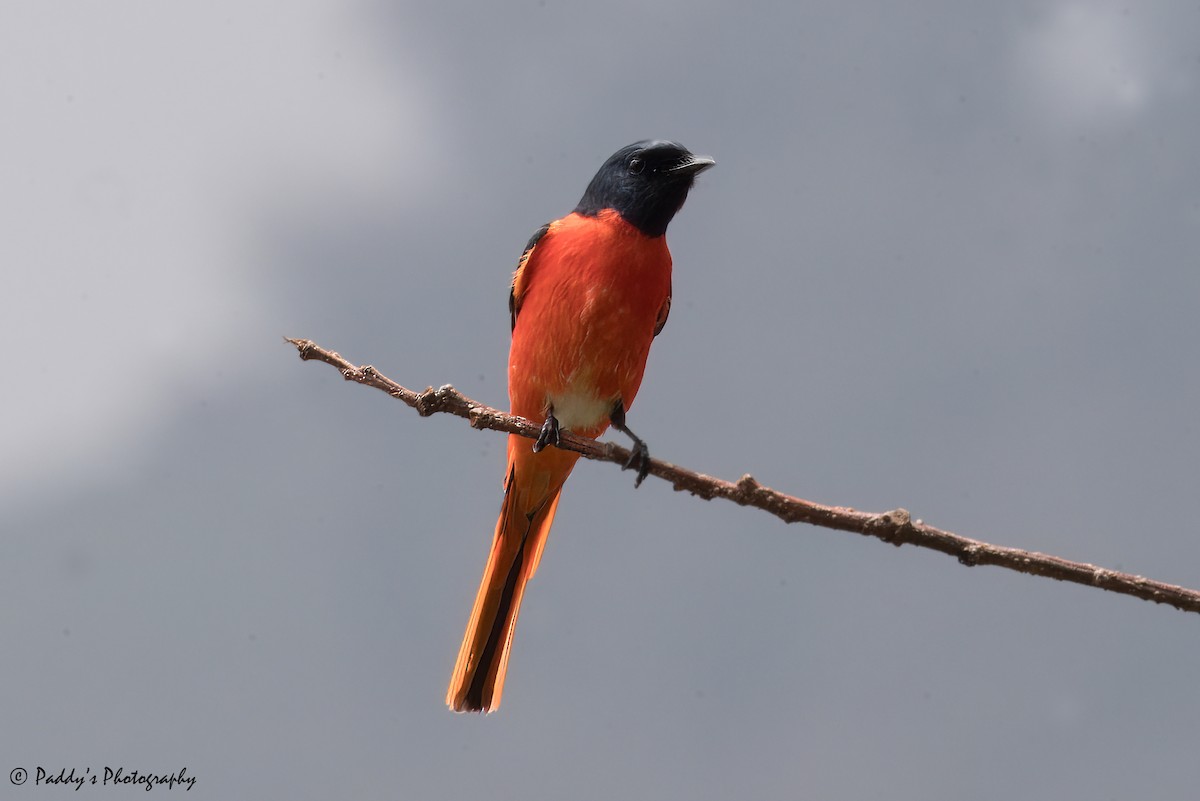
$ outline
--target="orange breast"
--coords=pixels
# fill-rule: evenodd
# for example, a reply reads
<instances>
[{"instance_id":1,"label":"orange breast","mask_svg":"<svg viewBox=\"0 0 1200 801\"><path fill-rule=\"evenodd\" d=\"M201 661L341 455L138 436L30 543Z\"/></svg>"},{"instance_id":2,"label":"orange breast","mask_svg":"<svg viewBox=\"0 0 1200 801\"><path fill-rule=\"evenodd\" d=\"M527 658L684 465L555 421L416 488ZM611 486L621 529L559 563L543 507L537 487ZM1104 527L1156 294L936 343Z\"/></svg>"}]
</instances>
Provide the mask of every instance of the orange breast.
<instances>
[{"instance_id":1,"label":"orange breast","mask_svg":"<svg viewBox=\"0 0 1200 801\"><path fill-rule=\"evenodd\" d=\"M553 223L516 279L522 305L514 328L509 367L509 390L513 413L541 422L551 405L563 428L596 437L608 426L608 416L618 399L629 408L640 386L659 311L671 293L671 259L664 237L648 238L613 212L603 212L597 218L573 214Z\"/></svg>"}]
</instances>

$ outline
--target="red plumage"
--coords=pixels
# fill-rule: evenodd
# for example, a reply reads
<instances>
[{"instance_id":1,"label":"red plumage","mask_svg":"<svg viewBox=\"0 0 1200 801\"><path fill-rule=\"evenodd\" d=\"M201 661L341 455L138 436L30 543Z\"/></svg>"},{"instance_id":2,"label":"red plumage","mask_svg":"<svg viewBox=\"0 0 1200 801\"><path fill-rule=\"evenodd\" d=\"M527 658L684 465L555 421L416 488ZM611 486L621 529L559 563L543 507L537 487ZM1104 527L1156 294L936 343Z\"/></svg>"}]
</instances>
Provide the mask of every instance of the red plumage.
<instances>
[{"instance_id":1,"label":"red plumage","mask_svg":"<svg viewBox=\"0 0 1200 801\"><path fill-rule=\"evenodd\" d=\"M522 257L512 283L513 336L509 364L509 393L512 413L543 425L551 414L559 427L580 436L599 437L613 421L624 431L623 417L640 387L651 343L666 321L671 299L671 257L657 220L644 214L665 201L669 207L662 228L682 203L695 173L712 164L671 143L640 143L615 154L597 176L577 211L540 230ZM517 616L527 581L535 574L564 484L579 454L549 446L535 453L533 440L510 434L504 500L485 571L447 693L446 703L455 711L489 711L499 706ZM657 147L667 154L662 178L655 185L635 171L636 185L672 190L648 199L634 194L635 206L604 202L608 186L601 186L594 209L588 204L595 185L615 167L627 174L637 159L658 155Z\"/></svg>"}]
</instances>

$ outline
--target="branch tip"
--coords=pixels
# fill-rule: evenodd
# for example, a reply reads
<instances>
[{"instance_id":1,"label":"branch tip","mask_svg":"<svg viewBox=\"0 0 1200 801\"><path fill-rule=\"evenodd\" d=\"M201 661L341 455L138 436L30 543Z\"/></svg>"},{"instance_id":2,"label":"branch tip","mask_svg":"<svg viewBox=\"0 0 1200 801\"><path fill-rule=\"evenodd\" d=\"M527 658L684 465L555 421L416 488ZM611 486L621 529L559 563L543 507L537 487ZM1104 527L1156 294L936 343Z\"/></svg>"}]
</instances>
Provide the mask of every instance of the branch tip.
<instances>
[{"instance_id":1,"label":"branch tip","mask_svg":"<svg viewBox=\"0 0 1200 801\"><path fill-rule=\"evenodd\" d=\"M285 341L291 344L297 348L300 359L306 361L312 358L312 350L317 346L310 340L284 337Z\"/></svg>"}]
</instances>

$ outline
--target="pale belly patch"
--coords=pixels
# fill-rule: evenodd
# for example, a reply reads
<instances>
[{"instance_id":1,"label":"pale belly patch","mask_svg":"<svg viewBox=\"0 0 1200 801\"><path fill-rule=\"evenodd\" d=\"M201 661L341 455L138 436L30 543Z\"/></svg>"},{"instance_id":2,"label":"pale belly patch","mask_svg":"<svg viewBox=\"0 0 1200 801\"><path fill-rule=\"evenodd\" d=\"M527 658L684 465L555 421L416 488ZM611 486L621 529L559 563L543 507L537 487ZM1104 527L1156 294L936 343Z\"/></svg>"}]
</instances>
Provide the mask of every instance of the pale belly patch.
<instances>
[{"instance_id":1,"label":"pale belly patch","mask_svg":"<svg viewBox=\"0 0 1200 801\"><path fill-rule=\"evenodd\" d=\"M582 389L570 388L564 392L549 396L550 403L561 428L577 431L591 429L607 423L615 402L613 399L600 399L593 393Z\"/></svg>"}]
</instances>

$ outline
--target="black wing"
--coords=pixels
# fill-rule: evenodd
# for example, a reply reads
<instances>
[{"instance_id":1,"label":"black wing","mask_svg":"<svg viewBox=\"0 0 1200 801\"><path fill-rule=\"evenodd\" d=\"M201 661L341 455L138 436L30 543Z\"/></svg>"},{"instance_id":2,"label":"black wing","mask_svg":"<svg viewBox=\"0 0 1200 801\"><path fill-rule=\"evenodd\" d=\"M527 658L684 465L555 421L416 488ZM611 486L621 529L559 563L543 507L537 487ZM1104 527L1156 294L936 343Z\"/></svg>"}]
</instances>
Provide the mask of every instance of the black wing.
<instances>
[{"instance_id":1,"label":"black wing","mask_svg":"<svg viewBox=\"0 0 1200 801\"><path fill-rule=\"evenodd\" d=\"M509 307L511 323L511 329L515 329L515 324L520 308L524 293L525 273L529 265L530 258L540 240L545 236L551 227L551 223L546 223L531 236L519 260L517 269L514 274L509 297Z\"/></svg>"}]
</instances>

